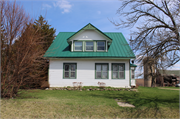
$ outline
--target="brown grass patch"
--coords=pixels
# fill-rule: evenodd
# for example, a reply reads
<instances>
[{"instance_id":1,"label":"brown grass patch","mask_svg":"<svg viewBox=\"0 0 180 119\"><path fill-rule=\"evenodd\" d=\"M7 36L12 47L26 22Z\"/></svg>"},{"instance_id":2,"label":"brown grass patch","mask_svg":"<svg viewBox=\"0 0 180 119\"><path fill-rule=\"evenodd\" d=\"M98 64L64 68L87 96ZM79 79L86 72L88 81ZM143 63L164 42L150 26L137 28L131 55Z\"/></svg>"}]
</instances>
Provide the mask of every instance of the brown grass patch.
<instances>
[{"instance_id":1,"label":"brown grass patch","mask_svg":"<svg viewBox=\"0 0 180 119\"><path fill-rule=\"evenodd\" d=\"M54 98L50 98L47 100L43 100L35 99L32 101L20 100L22 101L12 100L5 100L1 101L1 118L52 118L178 118L179 116L179 111L178 109L164 108L160 108L157 110L153 108L134 108L134 109L115 107L111 106L99 105L87 105L79 104L75 102L71 102L64 100L61 102L58 100ZM169 112L173 112L174 113L169 113Z\"/></svg>"}]
</instances>

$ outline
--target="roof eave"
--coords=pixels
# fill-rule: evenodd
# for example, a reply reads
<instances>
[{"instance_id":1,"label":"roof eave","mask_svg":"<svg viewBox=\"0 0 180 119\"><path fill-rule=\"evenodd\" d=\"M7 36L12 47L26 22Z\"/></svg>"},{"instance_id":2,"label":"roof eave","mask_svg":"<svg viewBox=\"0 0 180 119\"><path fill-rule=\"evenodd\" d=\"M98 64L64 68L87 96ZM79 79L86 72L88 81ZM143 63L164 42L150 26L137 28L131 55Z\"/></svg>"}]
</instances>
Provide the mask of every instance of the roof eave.
<instances>
[{"instance_id":1,"label":"roof eave","mask_svg":"<svg viewBox=\"0 0 180 119\"><path fill-rule=\"evenodd\" d=\"M52 58L59 59L64 58L64 59L68 58L75 59L135 59L135 57L55 57L51 56L53 57L49 56L44 56L42 57L48 58Z\"/></svg>"}]
</instances>

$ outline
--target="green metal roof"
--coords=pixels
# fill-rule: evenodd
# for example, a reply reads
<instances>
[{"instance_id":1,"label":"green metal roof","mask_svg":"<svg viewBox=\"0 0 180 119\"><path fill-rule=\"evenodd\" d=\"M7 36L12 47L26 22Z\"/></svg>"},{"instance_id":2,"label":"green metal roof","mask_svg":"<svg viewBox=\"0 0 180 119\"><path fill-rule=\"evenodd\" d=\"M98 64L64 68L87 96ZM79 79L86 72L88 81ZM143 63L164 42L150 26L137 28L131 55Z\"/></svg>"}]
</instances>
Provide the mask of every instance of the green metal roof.
<instances>
[{"instance_id":1,"label":"green metal roof","mask_svg":"<svg viewBox=\"0 0 180 119\"><path fill-rule=\"evenodd\" d=\"M126 40L122 34L123 33L105 32L103 33L112 39L112 43L109 48L107 52L71 52L70 49L71 48L67 41L68 38L72 36L72 35L76 33L77 32L60 32L57 36L56 38L46 52L44 56L44 57L49 58L109 58L107 59L116 58L120 59L122 58L127 59L131 59L135 58L135 56Z\"/></svg>"},{"instance_id":2,"label":"green metal roof","mask_svg":"<svg viewBox=\"0 0 180 119\"><path fill-rule=\"evenodd\" d=\"M138 66L134 64L130 64L130 67L136 67Z\"/></svg>"}]
</instances>

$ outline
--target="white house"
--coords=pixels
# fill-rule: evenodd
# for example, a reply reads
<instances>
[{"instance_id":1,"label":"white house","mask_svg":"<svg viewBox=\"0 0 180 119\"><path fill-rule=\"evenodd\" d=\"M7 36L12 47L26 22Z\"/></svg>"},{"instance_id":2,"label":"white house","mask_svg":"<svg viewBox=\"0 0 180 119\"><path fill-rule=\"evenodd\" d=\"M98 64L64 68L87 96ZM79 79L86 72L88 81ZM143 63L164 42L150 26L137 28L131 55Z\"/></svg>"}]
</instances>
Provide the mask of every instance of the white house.
<instances>
[{"instance_id":1,"label":"white house","mask_svg":"<svg viewBox=\"0 0 180 119\"><path fill-rule=\"evenodd\" d=\"M45 54L44 57L48 58L50 62L49 65L49 81L50 87L56 87L73 86L73 82L82 82L82 86L98 86L98 82L102 82L106 84L106 86L117 87L128 87L135 86L134 72L136 65L130 63L130 59L134 59L135 56L128 44L122 33L112 32L103 32L96 28L96 27L89 23L89 24L84 27L76 32L60 32Z\"/></svg>"}]
</instances>

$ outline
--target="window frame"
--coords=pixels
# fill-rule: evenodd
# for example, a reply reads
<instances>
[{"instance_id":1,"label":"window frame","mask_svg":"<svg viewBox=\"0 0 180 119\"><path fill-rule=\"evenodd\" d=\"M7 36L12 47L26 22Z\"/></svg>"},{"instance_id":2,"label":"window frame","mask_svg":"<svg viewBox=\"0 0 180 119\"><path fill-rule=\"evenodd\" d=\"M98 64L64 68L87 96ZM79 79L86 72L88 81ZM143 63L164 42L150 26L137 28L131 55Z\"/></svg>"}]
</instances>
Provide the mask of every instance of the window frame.
<instances>
[{"instance_id":1,"label":"window frame","mask_svg":"<svg viewBox=\"0 0 180 119\"><path fill-rule=\"evenodd\" d=\"M95 79L109 79L109 63L95 63ZM102 78L102 71L103 73L102 69L102 65L107 65L107 78ZM97 78L96 75L97 77L96 70L96 65L101 65L101 78Z\"/></svg>"},{"instance_id":2,"label":"window frame","mask_svg":"<svg viewBox=\"0 0 180 119\"><path fill-rule=\"evenodd\" d=\"M99 51L102 52L106 51L106 41L104 40L98 40L100 41L96 41L96 51L99 52ZM104 50L98 50L98 42L104 42Z\"/></svg>"},{"instance_id":3,"label":"window frame","mask_svg":"<svg viewBox=\"0 0 180 119\"><path fill-rule=\"evenodd\" d=\"M84 47L84 42L82 41L74 41L73 46L74 44L73 49L73 51L77 51L82 52ZM75 50L75 42L82 42L82 50Z\"/></svg>"},{"instance_id":4,"label":"window frame","mask_svg":"<svg viewBox=\"0 0 180 119\"><path fill-rule=\"evenodd\" d=\"M85 51L90 52L94 52L94 41L85 41ZM86 45L87 47L86 43L88 42L92 42L93 44L93 50L86 50Z\"/></svg>"},{"instance_id":5,"label":"window frame","mask_svg":"<svg viewBox=\"0 0 180 119\"><path fill-rule=\"evenodd\" d=\"M125 79L125 63L112 63L111 66L111 78L114 79ZM118 78L113 78L113 65L118 65L118 74ZM124 76L123 78L120 78L120 74L119 73L123 71L121 71L119 70L119 66L122 65L123 66Z\"/></svg>"},{"instance_id":6,"label":"window frame","mask_svg":"<svg viewBox=\"0 0 180 119\"><path fill-rule=\"evenodd\" d=\"M77 63L67 63L63 63L63 79L75 79L77 78ZM71 72L71 68L69 66L69 77L67 78L65 76L65 65L70 65L68 66L72 65L73 64L75 65L75 77L70 77Z\"/></svg>"},{"instance_id":7,"label":"window frame","mask_svg":"<svg viewBox=\"0 0 180 119\"><path fill-rule=\"evenodd\" d=\"M131 69L131 79L136 79L135 78L135 70L133 69ZM134 71L134 72L133 73L133 71ZM133 77L134 75L134 78Z\"/></svg>"}]
</instances>

